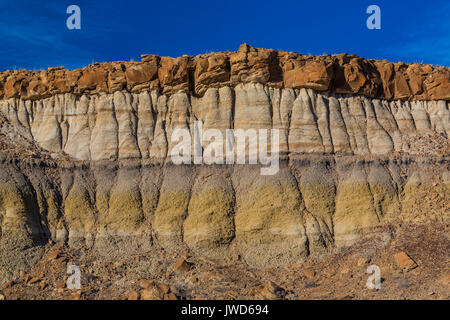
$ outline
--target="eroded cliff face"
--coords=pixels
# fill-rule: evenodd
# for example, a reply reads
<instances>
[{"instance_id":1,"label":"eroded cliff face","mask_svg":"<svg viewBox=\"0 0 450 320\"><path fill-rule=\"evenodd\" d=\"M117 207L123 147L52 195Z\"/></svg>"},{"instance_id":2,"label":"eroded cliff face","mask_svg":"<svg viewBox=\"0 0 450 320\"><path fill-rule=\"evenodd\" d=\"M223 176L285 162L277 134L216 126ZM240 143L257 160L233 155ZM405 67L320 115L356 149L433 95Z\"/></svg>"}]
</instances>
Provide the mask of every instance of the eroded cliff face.
<instances>
[{"instance_id":1,"label":"eroded cliff face","mask_svg":"<svg viewBox=\"0 0 450 320\"><path fill-rule=\"evenodd\" d=\"M225 129L278 129L280 133L280 153L291 157L300 154L322 154L376 156L388 156L395 152L416 155L421 152L410 139L425 137L440 139L445 143L439 149L429 146L427 156L448 156L447 139L450 132L450 121L449 102L444 100L430 101L392 101L367 98L363 96L340 95L332 93L319 93L311 89L281 89L269 87L258 83L239 84L234 88L226 87L208 89L201 98L182 92L170 95L160 94L156 91L137 93L118 91L113 94L74 95L69 93L35 101L13 98L0 101L0 110L13 125L21 127L27 132L29 139L36 141L42 148L55 153L62 152L77 160L149 159L154 162L166 162L173 148L178 142L171 139L173 131L177 128L187 129L193 134L195 121L201 121L204 129L219 129L225 138Z\"/></svg>"},{"instance_id":2,"label":"eroded cliff face","mask_svg":"<svg viewBox=\"0 0 450 320\"><path fill-rule=\"evenodd\" d=\"M201 97L210 88L233 87L242 83L259 83L278 88L308 88L320 91L330 91L342 94L358 94L373 98L411 100L450 100L450 71L448 67L441 67L419 64L391 63L384 60L366 60L355 55L341 54L337 55L307 56L298 53L265 49L257 49L243 43L237 52L222 52L199 55L194 57L186 55L176 58L144 54L141 62L125 62L95 63L85 68L73 70L67 70L61 67L49 68L49 70L36 71L20 70L0 73L0 98L39 99L65 93L84 94L105 92L112 93L122 90L137 92L157 90L165 94L172 94L181 90Z\"/></svg>"},{"instance_id":3,"label":"eroded cliff face","mask_svg":"<svg viewBox=\"0 0 450 320\"><path fill-rule=\"evenodd\" d=\"M69 245L93 247L101 251L117 247L158 245L167 248L186 245L199 254L211 257L221 257L232 251L238 251L250 265L267 266L292 263L311 254L320 254L332 247L350 245L364 233L372 232L382 224L448 222L449 212L448 190L450 183L447 162L440 160L413 160L409 158L390 160L356 160L352 157L308 157L281 162L279 172L272 176L260 176L259 167L254 165L208 166L141 165L128 163L115 163L106 165L54 167L33 159L19 163L4 158L1 165L1 242L24 246L36 245L50 239L57 241L67 241Z\"/></svg>"},{"instance_id":4,"label":"eroded cliff face","mask_svg":"<svg viewBox=\"0 0 450 320\"><path fill-rule=\"evenodd\" d=\"M40 73L25 71L0 73L0 168L0 279L10 278L19 269L11 266L10 260L31 261L39 245L49 240L66 242L71 246L85 246L104 252L135 246L145 248L156 245L166 248L186 246L200 255L218 258L237 251L250 265L260 267L282 265L353 243L363 234L376 231L378 226L412 223L448 222L450 210L449 137L450 132L449 91L449 69L366 60L349 55L308 57L292 53L252 48L243 44L239 51L173 59L146 55L141 63L107 63L73 71L54 69ZM225 135L226 129L279 129L280 166L275 175L260 175L261 165L173 165L170 156L174 144L171 137L175 128L184 128L193 134L195 121L201 121L204 130L217 129ZM12 257L18 249L24 255Z\"/></svg>"}]
</instances>

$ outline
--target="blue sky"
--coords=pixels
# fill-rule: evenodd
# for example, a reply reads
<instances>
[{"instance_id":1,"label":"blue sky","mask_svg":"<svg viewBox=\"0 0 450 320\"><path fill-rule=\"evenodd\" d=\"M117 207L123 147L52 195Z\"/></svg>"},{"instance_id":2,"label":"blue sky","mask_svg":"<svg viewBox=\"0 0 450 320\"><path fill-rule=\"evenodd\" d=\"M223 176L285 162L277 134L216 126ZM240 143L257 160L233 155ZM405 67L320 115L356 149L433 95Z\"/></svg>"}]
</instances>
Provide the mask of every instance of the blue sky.
<instances>
[{"instance_id":1,"label":"blue sky","mask_svg":"<svg viewBox=\"0 0 450 320\"><path fill-rule=\"evenodd\" d=\"M63 0L0 0L0 70L25 68L38 70L53 66L64 66L71 69L88 65L94 61L139 60L143 52L175 57L184 54L194 55L214 51L236 50L241 43L245 42L255 47L279 49L315 55L341 53L353 53L366 58L386 59L391 61L418 62L450 66L450 0L417 1L395 0L304 1L264 0L254 1L238 0L145 1ZM366 7L376 3L381 9L382 30L368 30L366 26ZM67 30L66 25L66 7L76 3L81 9L81 30Z\"/></svg>"}]
</instances>

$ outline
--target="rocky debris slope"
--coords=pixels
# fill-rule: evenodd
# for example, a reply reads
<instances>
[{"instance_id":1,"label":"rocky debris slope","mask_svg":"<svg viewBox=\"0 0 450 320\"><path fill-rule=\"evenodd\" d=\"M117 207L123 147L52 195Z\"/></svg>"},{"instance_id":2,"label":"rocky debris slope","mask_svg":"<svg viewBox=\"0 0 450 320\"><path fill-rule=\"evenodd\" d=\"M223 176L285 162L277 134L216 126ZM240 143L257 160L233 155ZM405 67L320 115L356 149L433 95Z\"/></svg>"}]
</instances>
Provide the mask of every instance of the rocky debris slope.
<instances>
[{"instance_id":1,"label":"rocky debris slope","mask_svg":"<svg viewBox=\"0 0 450 320\"><path fill-rule=\"evenodd\" d=\"M123 90L136 93L153 90L166 94L176 93L180 90L200 97L211 87L219 88L226 86L232 87L244 83L259 83L278 88L308 88L320 91L328 91L343 94L358 94L373 98L412 100L450 100L450 68L419 64L392 63L382 60L366 60L360 57L346 54L315 56L306 56L298 53L265 49L257 49L243 43L237 52L222 52L199 55L194 57L185 55L177 58L142 55L142 62L124 62L96 63L85 68L73 70L56 67L40 71L17 70L0 73L0 99L16 98L29 99L41 99L58 94L73 93L78 95L92 93L112 93Z\"/></svg>"},{"instance_id":2,"label":"rocky debris slope","mask_svg":"<svg viewBox=\"0 0 450 320\"><path fill-rule=\"evenodd\" d=\"M11 281L0 285L0 300L31 299L54 299L77 300L100 299L154 300L253 299L301 300L308 299L437 299L449 300L450 296L450 282L448 225L432 225L424 226L404 225L394 229L385 229L368 235L350 247L334 251L322 256L279 267L256 269L249 266L236 252L220 259L207 259L182 248L174 253L155 246L149 251L131 252L127 255L100 257L87 248L75 249L59 244L46 246L46 253L38 263L28 272L23 271ZM79 265L81 273L81 289L67 288L68 276L67 265ZM381 289L367 289L369 274L365 273L370 265L379 266L381 275ZM190 266L183 269L177 268L179 260Z\"/></svg>"},{"instance_id":3,"label":"rocky debris slope","mask_svg":"<svg viewBox=\"0 0 450 320\"><path fill-rule=\"evenodd\" d=\"M35 141L31 139L27 131L23 127L12 125L0 112L0 155L3 159L6 156L18 158L22 159L27 158L43 159L47 160L51 159L50 153L46 150L39 147Z\"/></svg>"}]
</instances>

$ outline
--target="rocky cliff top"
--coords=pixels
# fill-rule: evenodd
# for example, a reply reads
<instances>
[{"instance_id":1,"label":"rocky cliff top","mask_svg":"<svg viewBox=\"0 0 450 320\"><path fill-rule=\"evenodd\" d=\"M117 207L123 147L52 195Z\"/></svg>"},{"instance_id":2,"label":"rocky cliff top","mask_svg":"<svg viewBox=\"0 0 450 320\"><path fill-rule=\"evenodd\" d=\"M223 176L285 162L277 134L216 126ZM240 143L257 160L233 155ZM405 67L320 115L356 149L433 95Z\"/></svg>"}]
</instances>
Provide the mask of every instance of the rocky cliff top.
<instances>
[{"instance_id":1,"label":"rocky cliff top","mask_svg":"<svg viewBox=\"0 0 450 320\"><path fill-rule=\"evenodd\" d=\"M358 94L373 98L409 100L450 100L450 68L419 64L392 63L384 60L367 60L355 55L344 54L315 56L308 56L297 53L267 49L257 49L243 43L237 52L223 52L203 54L194 57L185 55L175 58L144 54L141 62L118 62L96 63L80 69L70 70L58 67L40 71L19 70L0 73L0 99L16 98L29 99L38 99L61 93L86 94L104 92L110 93L122 90L137 92L148 90L156 90L169 94L182 90L201 96L211 87L235 86L240 83L254 82L281 88L309 88L319 91L329 91L344 94Z\"/></svg>"}]
</instances>

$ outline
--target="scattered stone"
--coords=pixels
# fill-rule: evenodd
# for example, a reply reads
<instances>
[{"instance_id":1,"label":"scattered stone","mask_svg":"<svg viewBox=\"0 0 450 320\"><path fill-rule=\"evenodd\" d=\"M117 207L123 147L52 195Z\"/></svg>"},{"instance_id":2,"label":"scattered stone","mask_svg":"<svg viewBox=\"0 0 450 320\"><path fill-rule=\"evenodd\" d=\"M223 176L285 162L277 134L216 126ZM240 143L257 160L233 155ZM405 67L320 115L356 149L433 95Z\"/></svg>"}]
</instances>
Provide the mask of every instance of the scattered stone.
<instances>
[{"instance_id":1,"label":"scattered stone","mask_svg":"<svg viewBox=\"0 0 450 320\"><path fill-rule=\"evenodd\" d=\"M164 300L178 300L177 296L174 293L170 292L171 293L166 293L164 296Z\"/></svg>"},{"instance_id":2,"label":"scattered stone","mask_svg":"<svg viewBox=\"0 0 450 320\"><path fill-rule=\"evenodd\" d=\"M361 267L362 266L367 265L365 264L369 263L369 259L362 257L360 257L357 262L357 266Z\"/></svg>"},{"instance_id":3,"label":"scattered stone","mask_svg":"<svg viewBox=\"0 0 450 320\"><path fill-rule=\"evenodd\" d=\"M126 293L126 299L129 300L139 300L140 296L140 294L138 292L134 291L130 291Z\"/></svg>"},{"instance_id":4,"label":"scattered stone","mask_svg":"<svg viewBox=\"0 0 450 320\"><path fill-rule=\"evenodd\" d=\"M155 281L153 280L149 280L143 279L138 281L138 285L143 289L145 289L149 288L149 287L154 285Z\"/></svg>"},{"instance_id":5,"label":"scattered stone","mask_svg":"<svg viewBox=\"0 0 450 320\"><path fill-rule=\"evenodd\" d=\"M304 275L308 278L312 278L315 277L316 273L314 270L307 268L309 269L304 269L303 271Z\"/></svg>"},{"instance_id":6,"label":"scattered stone","mask_svg":"<svg viewBox=\"0 0 450 320\"><path fill-rule=\"evenodd\" d=\"M191 266L191 264L187 262L184 258L181 258L177 260L174 266L174 271L177 272L183 272L181 273L187 272L190 270Z\"/></svg>"},{"instance_id":7,"label":"scattered stone","mask_svg":"<svg viewBox=\"0 0 450 320\"><path fill-rule=\"evenodd\" d=\"M256 296L258 299L271 300L277 300L283 298L285 294L285 290L277 285L273 282L269 281Z\"/></svg>"},{"instance_id":8,"label":"scattered stone","mask_svg":"<svg viewBox=\"0 0 450 320\"><path fill-rule=\"evenodd\" d=\"M164 299L166 295L170 293L170 289L167 285L153 281L152 282L152 283L148 285L145 289L141 290L141 296L142 300L160 300ZM173 297L171 294L169 297Z\"/></svg>"},{"instance_id":9,"label":"scattered stone","mask_svg":"<svg viewBox=\"0 0 450 320\"><path fill-rule=\"evenodd\" d=\"M159 291L154 287L150 288L141 290L141 293L140 293L142 300L162 300L162 298Z\"/></svg>"},{"instance_id":10,"label":"scattered stone","mask_svg":"<svg viewBox=\"0 0 450 320\"><path fill-rule=\"evenodd\" d=\"M405 252L400 252L396 254L395 253L394 258L398 266L402 269L408 271L413 269L417 267L418 266L415 261L410 258Z\"/></svg>"},{"instance_id":11,"label":"scattered stone","mask_svg":"<svg viewBox=\"0 0 450 320\"><path fill-rule=\"evenodd\" d=\"M169 293L170 289L166 284L162 283L157 283L155 284L158 288L161 293L165 294Z\"/></svg>"},{"instance_id":12,"label":"scattered stone","mask_svg":"<svg viewBox=\"0 0 450 320\"><path fill-rule=\"evenodd\" d=\"M351 294L345 294L343 295L338 297L338 300L349 300L353 299L353 295Z\"/></svg>"},{"instance_id":13,"label":"scattered stone","mask_svg":"<svg viewBox=\"0 0 450 320\"><path fill-rule=\"evenodd\" d=\"M54 260L60 257L60 252L57 250L55 249L51 251L47 256L47 260Z\"/></svg>"}]
</instances>

